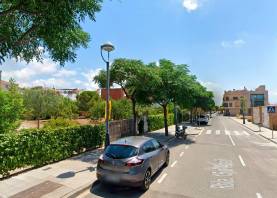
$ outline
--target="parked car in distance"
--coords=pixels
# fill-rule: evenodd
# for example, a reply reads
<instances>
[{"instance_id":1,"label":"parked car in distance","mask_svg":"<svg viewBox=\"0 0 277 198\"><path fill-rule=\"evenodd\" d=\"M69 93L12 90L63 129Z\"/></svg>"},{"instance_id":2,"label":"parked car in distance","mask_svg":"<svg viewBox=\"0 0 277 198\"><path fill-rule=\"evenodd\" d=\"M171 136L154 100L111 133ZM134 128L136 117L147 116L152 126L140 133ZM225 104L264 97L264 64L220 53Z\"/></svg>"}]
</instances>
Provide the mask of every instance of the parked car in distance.
<instances>
[{"instance_id":1,"label":"parked car in distance","mask_svg":"<svg viewBox=\"0 0 277 198\"><path fill-rule=\"evenodd\" d=\"M100 182L129 186L136 187L140 187L144 190L148 190L151 183L152 176L162 167L168 165L169 163L170 152L167 146L162 144L155 139L147 137L141 136L133 136L129 137L123 138L113 142L106 148L104 152L99 158L97 166L97 177Z\"/></svg>"},{"instance_id":2,"label":"parked car in distance","mask_svg":"<svg viewBox=\"0 0 277 198\"><path fill-rule=\"evenodd\" d=\"M208 117L203 115L200 115L197 119L197 124L198 122L201 126L201 124L207 125L209 121Z\"/></svg>"}]
</instances>

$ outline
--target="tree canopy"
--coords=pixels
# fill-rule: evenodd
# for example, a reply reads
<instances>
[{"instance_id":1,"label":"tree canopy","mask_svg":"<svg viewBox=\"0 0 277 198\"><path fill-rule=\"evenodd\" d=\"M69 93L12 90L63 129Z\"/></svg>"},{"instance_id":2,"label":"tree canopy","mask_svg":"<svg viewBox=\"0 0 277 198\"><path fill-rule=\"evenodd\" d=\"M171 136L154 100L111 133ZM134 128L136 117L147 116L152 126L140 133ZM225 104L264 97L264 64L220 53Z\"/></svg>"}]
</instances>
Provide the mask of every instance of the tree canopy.
<instances>
[{"instance_id":1,"label":"tree canopy","mask_svg":"<svg viewBox=\"0 0 277 198\"><path fill-rule=\"evenodd\" d=\"M20 94L18 89L18 85L15 84L14 80L11 79L10 82L9 90L8 91L4 91L0 89L0 134L9 132L14 129L19 125L19 121L22 115L23 109L24 111L23 100L21 94Z\"/></svg>"},{"instance_id":2,"label":"tree canopy","mask_svg":"<svg viewBox=\"0 0 277 198\"><path fill-rule=\"evenodd\" d=\"M2 0L0 4L0 64L5 61L6 58L19 58L28 62L34 59L41 60L45 51L53 61L58 62L62 65L67 61L75 62L76 56L75 50L80 47L87 47L90 38L88 33L84 32L80 24L87 17L95 22L95 13L100 11L102 0L76 0L72 1L62 0L51 0L47 1L35 0L30 1L18 0Z\"/></svg>"}]
</instances>

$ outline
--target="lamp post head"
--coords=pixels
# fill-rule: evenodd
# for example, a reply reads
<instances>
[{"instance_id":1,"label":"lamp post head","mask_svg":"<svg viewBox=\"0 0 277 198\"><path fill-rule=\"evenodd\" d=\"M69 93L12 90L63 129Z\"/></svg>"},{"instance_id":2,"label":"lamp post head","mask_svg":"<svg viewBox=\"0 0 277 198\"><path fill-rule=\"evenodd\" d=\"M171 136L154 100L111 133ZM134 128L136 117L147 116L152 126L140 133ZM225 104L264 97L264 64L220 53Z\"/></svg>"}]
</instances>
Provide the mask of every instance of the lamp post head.
<instances>
[{"instance_id":1,"label":"lamp post head","mask_svg":"<svg viewBox=\"0 0 277 198\"><path fill-rule=\"evenodd\" d=\"M115 49L114 45L110 42L108 42L101 45L101 50L103 50L109 52L113 51Z\"/></svg>"}]
</instances>

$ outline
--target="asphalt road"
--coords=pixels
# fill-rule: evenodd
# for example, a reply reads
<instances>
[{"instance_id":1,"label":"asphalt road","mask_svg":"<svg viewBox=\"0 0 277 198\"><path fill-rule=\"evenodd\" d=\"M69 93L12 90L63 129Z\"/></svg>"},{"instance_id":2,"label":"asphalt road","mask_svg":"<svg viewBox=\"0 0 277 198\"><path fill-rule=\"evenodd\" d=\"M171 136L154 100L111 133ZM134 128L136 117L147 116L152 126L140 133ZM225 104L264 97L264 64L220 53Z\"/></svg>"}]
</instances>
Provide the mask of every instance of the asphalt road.
<instances>
[{"instance_id":1,"label":"asphalt road","mask_svg":"<svg viewBox=\"0 0 277 198\"><path fill-rule=\"evenodd\" d=\"M277 198L277 146L261 137L229 118L219 116L212 119L207 127L198 135L190 135L186 141L175 139L169 143L171 154L170 165L166 168L158 172L153 179L153 183L148 191L144 193L140 192L138 189L108 186L102 185L96 182L93 184L92 188L78 196L81 198L104 197L118 198L129 197L174 198Z\"/></svg>"}]
</instances>

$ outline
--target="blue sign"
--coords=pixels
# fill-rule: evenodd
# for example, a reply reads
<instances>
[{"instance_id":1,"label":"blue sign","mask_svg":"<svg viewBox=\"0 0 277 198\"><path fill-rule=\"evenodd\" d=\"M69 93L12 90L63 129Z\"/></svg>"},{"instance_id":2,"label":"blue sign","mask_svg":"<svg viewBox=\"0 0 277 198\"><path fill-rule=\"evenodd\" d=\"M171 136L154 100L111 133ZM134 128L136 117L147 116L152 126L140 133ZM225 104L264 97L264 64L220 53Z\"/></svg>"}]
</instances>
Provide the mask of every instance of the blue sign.
<instances>
[{"instance_id":1,"label":"blue sign","mask_svg":"<svg viewBox=\"0 0 277 198\"><path fill-rule=\"evenodd\" d=\"M270 113L275 113L276 111L275 106L267 106L267 112Z\"/></svg>"}]
</instances>

